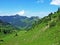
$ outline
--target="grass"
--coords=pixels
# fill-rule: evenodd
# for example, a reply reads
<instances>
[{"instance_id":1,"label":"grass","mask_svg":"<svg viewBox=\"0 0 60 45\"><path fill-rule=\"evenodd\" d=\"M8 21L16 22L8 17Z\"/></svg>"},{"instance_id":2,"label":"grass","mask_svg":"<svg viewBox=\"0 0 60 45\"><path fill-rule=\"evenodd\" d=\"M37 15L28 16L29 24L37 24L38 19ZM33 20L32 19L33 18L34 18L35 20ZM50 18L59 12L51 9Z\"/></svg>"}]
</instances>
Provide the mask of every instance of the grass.
<instances>
[{"instance_id":1,"label":"grass","mask_svg":"<svg viewBox=\"0 0 60 45\"><path fill-rule=\"evenodd\" d=\"M60 45L60 21L57 21L56 23L57 24L51 27L47 27L49 26L45 24L47 23L43 22L41 23L30 30L28 31L23 31L25 30L17 32L17 36L15 35L16 33L9 34L5 36L1 36L4 38L0 38L1 39L5 40L2 42L0 42L0 45ZM56 20L55 19L57 18L54 18L53 20L55 23ZM49 21L50 24L52 21ZM1 34L0 33L0 35L1 35Z\"/></svg>"},{"instance_id":2,"label":"grass","mask_svg":"<svg viewBox=\"0 0 60 45\"><path fill-rule=\"evenodd\" d=\"M60 34L60 32L58 33L59 29L60 29L60 26L58 26L58 24L55 26L51 28L47 28L45 31L42 31L43 28L45 28L43 26L45 26L45 23L43 23L43 25L42 24L39 25L38 28L35 27L35 28L27 32L26 31L20 31L20 32L18 32L18 36L15 36L15 34L11 34L6 36L6 37L3 38L4 42L0 43L1 45L57 45L59 42L58 42L59 41L59 38L60 37L59 34ZM58 37L59 36L59 37Z\"/></svg>"}]
</instances>

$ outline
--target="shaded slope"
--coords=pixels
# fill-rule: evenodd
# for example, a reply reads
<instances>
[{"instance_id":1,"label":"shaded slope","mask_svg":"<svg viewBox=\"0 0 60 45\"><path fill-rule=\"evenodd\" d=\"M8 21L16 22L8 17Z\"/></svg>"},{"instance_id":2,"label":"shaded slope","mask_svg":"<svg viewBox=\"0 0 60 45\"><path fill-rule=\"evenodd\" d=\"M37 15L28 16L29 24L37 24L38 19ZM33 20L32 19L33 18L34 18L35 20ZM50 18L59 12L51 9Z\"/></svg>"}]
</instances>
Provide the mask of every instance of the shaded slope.
<instances>
[{"instance_id":1,"label":"shaded slope","mask_svg":"<svg viewBox=\"0 0 60 45\"><path fill-rule=\"evenodd\" d=\"M32 26L33 23L37 20L40 19L38 17L31 17L31 18L29 18L25 16L20 16L17 14L13 16L0 16L0 19L13 25L14 26L20 29L27 29ZM28 27L28 28L27 27Z\"/></svg>"},{"instance_id":2,"label":"shaded slope","mask_svg":"<svg viewBox=\"0 0 60 45\"><path fill-rule=\"evenodd\" d=\"M1 19L0 21L0 38L7 35L8 34L10 34L15 31L19 29L6 22L3 22Z\"/></svg>"}]
</instances>

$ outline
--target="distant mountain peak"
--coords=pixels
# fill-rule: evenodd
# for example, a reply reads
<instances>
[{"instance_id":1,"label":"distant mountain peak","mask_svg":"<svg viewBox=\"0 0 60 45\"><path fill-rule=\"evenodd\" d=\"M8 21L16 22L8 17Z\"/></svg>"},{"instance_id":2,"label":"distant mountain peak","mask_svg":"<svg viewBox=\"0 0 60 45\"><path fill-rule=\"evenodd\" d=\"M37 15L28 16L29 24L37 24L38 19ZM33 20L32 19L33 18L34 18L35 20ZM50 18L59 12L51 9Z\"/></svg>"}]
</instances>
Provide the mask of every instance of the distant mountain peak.
<instances>
[{"instance_id":1,"label":"distant mountain peak","mask_svg":"<svg viewBox=\"0 0 60 45\"><path fill-rule=\"evenodd\" d=\"M21 16L18 14L14 15L17 16Z\"/></svg>"}]
</instances>

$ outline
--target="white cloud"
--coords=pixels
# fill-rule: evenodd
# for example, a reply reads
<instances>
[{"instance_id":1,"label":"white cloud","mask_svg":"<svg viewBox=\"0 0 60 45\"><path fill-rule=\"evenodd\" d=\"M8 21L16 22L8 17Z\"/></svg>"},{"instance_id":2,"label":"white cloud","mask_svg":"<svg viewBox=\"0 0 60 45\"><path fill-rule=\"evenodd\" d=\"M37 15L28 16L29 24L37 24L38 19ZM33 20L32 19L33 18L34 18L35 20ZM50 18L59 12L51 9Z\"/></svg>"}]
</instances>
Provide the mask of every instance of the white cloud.
<instances>
[{"instance_id":1,"label":"white cloud","mask_svg":"<svg viewBox=\"0 0 60 45\"><path fill-rule=\"evenodd\" d=\"M23 10L20 11L15 14L24 15L25 11Z\"/></svg>"},{"instance_id":2,"label":"white cloud","mask_svg":"<svg viewBox=\"0 0 60 45\"><path fill-rule=\"evenodd\" d=\"M35 12L29 11L24 15L28 17L34 16L38 16L42 18L42 17L46 16L51 12Z\"/></svg>"},{"instance_id":3,"label":"white cloud","mask_svg":"<svg viewBox=\"0 0 60 45\"><path fill-rule=\"evenodd\" d=\"M52 5L56 5L60 6L60 0L52 0L50 4Z\"/></svg>"},{"instance_id":4,"label":"white cloud","mask_svg":"<svg viewBox=\"0 0 60 45\"><path fill-rule=\"evenodd\" d=\"M23 16L25 13L25 11L23 10L15 12L7 11L9 12L1 11L0 12L0 16L10 16L18 14Z\"/></svg>"}]
</instances>

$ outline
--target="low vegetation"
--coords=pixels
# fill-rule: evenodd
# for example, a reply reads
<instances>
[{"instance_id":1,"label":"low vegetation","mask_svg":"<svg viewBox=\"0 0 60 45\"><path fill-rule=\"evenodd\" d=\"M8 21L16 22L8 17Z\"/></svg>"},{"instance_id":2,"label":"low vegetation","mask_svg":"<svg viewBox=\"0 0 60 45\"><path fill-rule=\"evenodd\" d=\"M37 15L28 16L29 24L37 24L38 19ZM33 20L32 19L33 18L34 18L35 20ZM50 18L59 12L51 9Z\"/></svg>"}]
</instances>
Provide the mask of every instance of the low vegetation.
<instances>
[{"instance_id":1,"label":"low vegetation","mask_svg":"<svg viewBox=\"0 0 60 45\"><path fill-rule=\"evenodd\" d=\"M0 39L0 45L60 45L60 9L57 9L59 10L53 13L48 14L50 15L44 17L44 18L39 19L38 21L33 24L31 29L29 29L29 31L24 30L20 31L17 31L16 33L16 31L12 33L5 35L5 38L3 35ZM2 34L1 33L1 29L0 32L0 37ZM8 30L7 32L9 32ZM8 28L7 27L7 29L8 29ZM10 30L11 30L11 29L10 28ZM5 34L5 31L4 32Z\"/></svg>"}]
</instances>

